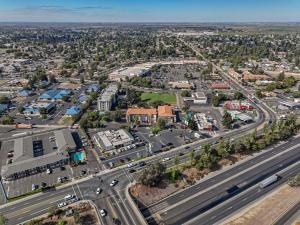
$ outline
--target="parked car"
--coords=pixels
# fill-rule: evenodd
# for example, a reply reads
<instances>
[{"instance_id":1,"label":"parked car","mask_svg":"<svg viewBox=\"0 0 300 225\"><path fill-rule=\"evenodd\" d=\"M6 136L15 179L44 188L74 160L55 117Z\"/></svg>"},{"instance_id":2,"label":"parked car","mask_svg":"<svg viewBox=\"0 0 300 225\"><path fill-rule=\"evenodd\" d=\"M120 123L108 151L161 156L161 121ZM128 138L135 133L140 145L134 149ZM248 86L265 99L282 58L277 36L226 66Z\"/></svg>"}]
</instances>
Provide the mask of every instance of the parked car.
<instances>
[{"instance_id":1,"label":"parked car","mask_svg":"<svg viewBox=\"0 0 300 225\"><path fill-rule=\"evenodd\" d=\"M102 190L99 186L96 191L96 193L97 195L101 193L102 191Z\"/></svg>"},{"instance_id":2,"label":"parked car","mask_svg":"<svg viewBox=\"0 0 300 225\"><path fill-rule=\"evenodd\" d=\"M104 217L108 214L107 213L105 209L101 209L100 211L100 215L103 217Z\"/></svg>"}]
</instances>

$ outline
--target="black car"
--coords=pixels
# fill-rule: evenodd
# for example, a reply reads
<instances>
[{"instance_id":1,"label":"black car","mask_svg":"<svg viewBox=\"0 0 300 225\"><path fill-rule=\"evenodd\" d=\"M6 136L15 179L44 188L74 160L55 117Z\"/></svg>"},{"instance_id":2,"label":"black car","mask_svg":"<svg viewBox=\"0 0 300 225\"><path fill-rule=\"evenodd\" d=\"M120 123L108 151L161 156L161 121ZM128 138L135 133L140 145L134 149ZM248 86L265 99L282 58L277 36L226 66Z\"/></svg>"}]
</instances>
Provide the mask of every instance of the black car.
<instances>
[{"instance_id":1,"label":"black car","mask_svg":"<svg viewBox=\"0 0 300 225\"><path fill-rule=\"evenodd\" d=\"M140 167L142 167L146 165L147 164L143 161L140 161L139 164Z\"/></svg>"}]
</instances>

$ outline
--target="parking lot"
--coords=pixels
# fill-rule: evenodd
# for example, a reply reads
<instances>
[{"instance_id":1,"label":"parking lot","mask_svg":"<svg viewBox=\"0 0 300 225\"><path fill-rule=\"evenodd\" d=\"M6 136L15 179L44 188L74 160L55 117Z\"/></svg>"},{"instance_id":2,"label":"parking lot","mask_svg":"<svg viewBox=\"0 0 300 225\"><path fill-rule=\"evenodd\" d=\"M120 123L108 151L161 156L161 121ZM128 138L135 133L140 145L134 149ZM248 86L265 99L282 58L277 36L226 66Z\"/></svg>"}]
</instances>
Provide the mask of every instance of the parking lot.
<instances>
[{"instance_id":1,"label":"parking lot","mask_svg":"<svg viewBox=\"0 0 300 225\"><path fill-rule=\"evenodd\" d=\"M145 127L140 127L135 130L132 135L139 140L143 141L146 145L135 148L127 149L121 152L117 152L117 153L106 158L103 162L108 169L111 165L115 166L128 163L137 159L143 158L158 153L162 151L167 151L171 149L182 145L188 143L192 142L196 139L191 131L179 128L161 131L158 135L152 135L149 128Z\"/></svg>"},{"instance_id":2,"label":"parking lot","mask_svg":"<svg viewBox=\"0 0 300 225\"><path fill-rule=\"evenodd\" d=\"M99 164L84 138L82 143L81 139L84 135L79 132L73 132L72 130L72 135L78 150L85 146L86 154L86 161L72 164L50 169L51 173L49 175L46 169L33 173L27 174L14 180L7 180L3 181L5 190L8 197L15 197L29 192L33 190L33 185L37 187L34 188L39 188L43 186L51 186L60 183L58 179L60 177L66 177L68 180L75 179L92 174L100 171ZM14 140L11 140L2 142L0 153L1 154L0 161L0 169L10 161L8 160L21 160L25 157L37 157L57 150L56 142L54 138L54 133L50 131L50 132L39 134L31 137L32 145L33 148L32 151L25 151L24 156L20 157L15 157L12 155L16 154L14 151L15 146ZM12 154L11 158L10 154Z\"/></svg>"},{"instance_id":3,"label":"parking lot","mask_svg":"<svg viewBox=\"0 0 300 225\"><path fill-rule=\"evenodd\" d=\"M58 177L66 177L69 181L71 178L71 170L69 166L65 166L63 171L59 168L55 169L53 169L51 174L47 174L46 172L36 174L12 181L8 181L4 182L4 185L7 195L9 198L18 196L32 191L32 185L36 185L36 189L42 187L42 183L47 186L51 186L60 183L59 181L58 183Z\"/></svg>"}]
</instances>

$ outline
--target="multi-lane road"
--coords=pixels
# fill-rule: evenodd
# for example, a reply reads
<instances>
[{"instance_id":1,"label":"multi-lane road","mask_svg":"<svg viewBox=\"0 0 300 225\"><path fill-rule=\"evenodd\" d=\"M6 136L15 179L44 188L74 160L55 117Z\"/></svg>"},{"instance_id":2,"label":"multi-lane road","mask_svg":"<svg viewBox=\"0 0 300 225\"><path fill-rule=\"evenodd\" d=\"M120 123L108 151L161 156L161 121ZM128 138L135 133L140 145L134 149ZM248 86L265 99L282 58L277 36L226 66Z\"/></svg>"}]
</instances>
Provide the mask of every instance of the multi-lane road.
<instances>
[{"instance_id":1,"label":"multi-lane road","mask_svg":"<svg viewBox=\"0 0 300 225\"><path fill-rule=\"evenodd\" d=\"M152 206L149 210L154 213L156 209L161 209L159 213L156 213L160 221L163 221L167 224L183 224L195 217L211 209L241 193L249 189L264 179L299 161L300 159L300 138L296 138L296 139L273 149L264 152L256 157L241 164L233 167L196 185L172 196ZM229 192L233 187L239 187L233 189L235 191ZM159 205L165 205L162 210ZM298 173L300 170L298 166ZM221 215L217 218L220 219ZM223 215L226 216L225 212Z\"/></svg>"}]
</instances>

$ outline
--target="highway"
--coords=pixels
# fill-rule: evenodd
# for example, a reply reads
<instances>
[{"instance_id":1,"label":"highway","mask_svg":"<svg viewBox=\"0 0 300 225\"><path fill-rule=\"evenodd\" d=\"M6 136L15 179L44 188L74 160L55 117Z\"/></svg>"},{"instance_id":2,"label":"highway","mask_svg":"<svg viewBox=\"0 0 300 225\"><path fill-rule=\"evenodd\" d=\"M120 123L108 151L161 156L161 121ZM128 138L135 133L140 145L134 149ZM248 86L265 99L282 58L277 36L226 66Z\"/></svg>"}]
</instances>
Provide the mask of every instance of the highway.
<instances>
[{"instance_id":1,"label":"highway","mask_svg":"<svg viewBox=\"0 0 300 225\"><path fill-rule=\"evenodd\" d=\"M257 185L239 195L235 198L231 200L226 202L219 207L215 208L209 212L191 220L191 221L183 224L188 225L210 225L218 223L230 215L240 210L252 202L257 200L271 191L277 187L287 182L288 178L297 174L300 172L299 164L295 164L290 168L283 172L279 172L281 179L278 181L263 189L258 186ZM281 225L285 223L283 223L277 223Z\"/></svg>"},{"instance_id":2,"label":"highway","mask_svg":"<svg viewBox=\"0 0 300 225\"><path fill-rule=\"evenodd\" d=\"M244 162L231 167L227 170L220 173L195 185L191 186L191 187L173 195L152 205L149 210L154 213L156 212L155 208L160 208L156 206L161 204L166 205L172 205L186 199L186 196L190 196L198 193L200 189L205 189L224 180L229 178L239 171L243 171L250 167L263 161L273 156L282 152L282 149L287 149L295 145L295 143L300 142L300 138L291 138L290 141L283 144L278 147L272 148L268 150L264 150L262 153L255 157L250 160Z\"/></svg>"},{"instance_id":3,"label":"highway","mask_svg":"<svg viewBox=\"0 0 300 225\"><path fill-rule=\"evenodd\" d=\"M287 150L282 154L274 155L273 158L265 158L264 162L256 163L250 161L250 168L236 168L235 172L231 173L231 177L227 178L223 177L222 181L203 189L199 185L197 194L188 193L184 197L191 196L191 198L181 204L163 210L160 214L161 220L168 224L177 225L182 224L194 217L205 212L227 200L233 197L237 194L246 190L266 178L291 165L299 161L300 159L300 139L297 138L296 145L288 149L280 147L277 148L282 151ZM235 186L239 186L239 188L233 192L228 193L228 190Z\"/></svg>"}]
</instances>

